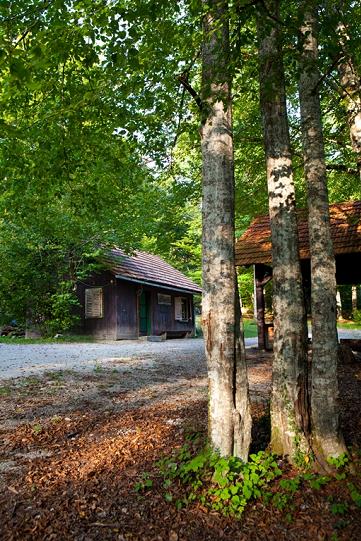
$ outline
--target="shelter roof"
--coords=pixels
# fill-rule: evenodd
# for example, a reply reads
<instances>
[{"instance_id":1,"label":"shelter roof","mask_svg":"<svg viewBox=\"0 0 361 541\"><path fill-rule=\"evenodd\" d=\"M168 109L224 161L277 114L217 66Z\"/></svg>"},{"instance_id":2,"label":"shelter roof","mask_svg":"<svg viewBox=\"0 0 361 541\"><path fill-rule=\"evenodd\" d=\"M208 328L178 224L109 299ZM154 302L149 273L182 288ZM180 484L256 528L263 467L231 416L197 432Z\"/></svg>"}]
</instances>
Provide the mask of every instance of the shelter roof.
<instances>
[{"instance_id":1,"label":"shelter roof","mask_svg":"<svg viewBox=\"0 0 361 541\"><path fill-rule=\"evenodd\" d=\"M106 262L109 266L111 271L117 278L154 286L197 294L201 293L202 289L182 273L173 267L158 256L140 251L136 251L130 256L120 249L116 248L107 253L105 258Z\"/></svg>"},{"instance_id":2,"label":"shelter roof","mask_svg":"<svg viewBox=\"0 0 361 541\"><path fill-rule=\"evenodd\" d=\"M348 202L333 204L329 206L331 229L331 233L335 255L361 253L361 201L350 201ZM268 215L255 217L250 226L245 232L236 242L236 266L246 265L245 266L258 263L267 264L272 264L270 220ZM309 241L309 237L307 220L308 214L306 209L301 209L297 211L298 232L299 238L299 253L301 259L310 259Z\"/></svg>"}]
</instances>

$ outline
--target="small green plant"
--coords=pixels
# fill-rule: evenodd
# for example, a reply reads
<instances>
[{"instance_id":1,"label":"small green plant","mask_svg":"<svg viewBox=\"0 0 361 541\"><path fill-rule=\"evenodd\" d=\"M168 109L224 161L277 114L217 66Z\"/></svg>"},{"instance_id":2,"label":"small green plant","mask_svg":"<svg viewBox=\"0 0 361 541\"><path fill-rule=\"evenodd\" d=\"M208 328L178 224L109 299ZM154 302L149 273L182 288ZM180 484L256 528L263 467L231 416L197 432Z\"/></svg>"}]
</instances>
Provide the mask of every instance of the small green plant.
<instances>
[{"instance_id":1,"label":"small green plant","mask_svg":"<svg viewBox=\"0 0 361 541\"><path fill-rule=\"evenodd\" d=\"M297 477L286 479L281 479L279 482L278 490L271 495L269 499L274 507L281 511L287 510L286 519L289 522L293 521L292 512L294 510L293 499L294 495L298 490L302 481L302 476L295 476Z\"/></svg>"},{"instance_id":2,"label":"small green plant","mask_svg":"<svg viewBox=\"0 0 361 541\"><path fill-rule=\"evenodd\" d=\"M281 511L282 511L288 508L294 508L291 504L292 500L293 499L291 494L281 492L277 492L272 495L271 496L271 501L273 506L277 509Z\"/></svg>"},{"instance_id":3,"label":"small green plant","mask_svg":"<svg viewBox=\"0 0 361 541\"><path fill-rule=\"evenodd\" d=\"M313 478L309 479L309 483L311 488L315 490L319 490L328 483L331 479L330 477L326 476L324 476L314 475Z\"/></svg>"},{"instance_id":4,"label":"small green plant","mask_svg":"<svg viewBox=\"0 0 361 541\"><path fill-rule=\"evenodd\" d=\"M348 464L349 463L349 459L348 454L344 453L336 457L329 457L327 458L327 462L337 470L345 468Z\"/></svg>"},{"instance_id":5,"label":"small green plant","mask_svg":"<svg viewBox=\"0 0 361 541\"><path fill-rule=\"evenodd\" d=\"M294 462L300 469L305 470L309 470L311 467L314 460L313 452L306 452L301 449L301 440L300 436L296 433L294 440L296 450L293 458Z\"/></svg>"},{"instance_id":6,"label":"small green plant","mask_svg":"<svg viewBox=\"0 0 361 541\"><path fill-rule=\"evenodd\" d=\"M344 515L347 511L349 506L348 506L347 502L336 502L332 504L330 508L332 514L335 515Z\"/></svg>"},{"instance_id":7,"label":"small green plant","mask_svg":"<svg viewBox=\"0 0 361 541\"><path fill-rule=\"evenodd\" d=\"M38 424L33 425L32 429L33 433L37 435L41 433L43 430L43 428L40 423L36 423Z\"/></svg>"},{"instance_id":8,"label":"small green plant","mask_svg":"<svg viewBox=\"0 0 361 541\"><path fill-rule=\"evenodd\" d=\"M0 386L0 396L4 396L2 397L9 396L11 394L11 390L10 387L6 386L2 386L1 388Z\"/></svg>"},{"instance_id":9,"label":"small green plant","mask_svg":"<svg viewBox=\"0 0 361 541\"><path fill-rule=\"evenodd\" d=\"M94 372L98 374L102 373L103 369L102 365L100 363L96 362L96 363L93 370L94 370Z\"/></svg>"},{"instance_id":10,"label":"small green plant","mask_svg":"<svg viewBox=\"0 0 361 541\"><path fill-rule=\"evenodd\" d=\"M134 484L134 490L139 493L150 489L153 485L153 481L149 478L149 473L145 472L141 475L141 480Z\"/></svg>"},{"instance_id":11,"label":"small green plant","mask_svg":"<svg viewBox=\"0 0 361 541\"><path fill-rule=\"evenodd\" d=\"M344 518L340 518L334 525L334 529L341 530L345 528L349 525L350 521Z\"/></svg>"},{"instance_id":12,"label":"small green plant","mask_svg":"<svg viewBox=\"0 0 361 541\"><path fill-rule=\"evenodd\" d=\"M173 497L171 493L170 492L166 492L165 494L164 492L164 496L165 502L166 500L169 504L173 499Z\"/></svg>"},{"instance_id":13,"label":"small green plant","mask_svg":"<svg viewBox=\"0 0 361 541\"><path fill-rule=\"evenodd\" d=\"M288 479L281 479L279 483L280 488L281 488L285 491L290 493L293 494L298 490L301 482L301 478L302 477L298 476L297 477Z\"/></svg>"},{"instance_id":14,"label":"small green plant","mask_svg":"<svg viewBox=\"0 0 361 541\"><path fill-rule=\"evenodd\" d=\"M64 377L64 372L60 370L61 371L49 371L44 373L44 376L53 381L55 381L57 382L63 379Z\"/></svg>"},{"instance_id":15,"label":"small green plant","mask_svg":"<svg viewBox=\"0 0 361 541\"><path fill-rule=\"evenodd\" d=\"M350 494L351 497L353 501L357 506L357 507L361 507L361 494L353 483L348 483L347 486L349 490Z\"/></svg>"},{"instance_id":16,"label":"small green plant","mask_svg":"<svg viewBox=\"0 0 361 541\"><path fill-rule=\"evenodd\" d=\"M40 381L36 377L30 376L20 380L18 384L21 387L27 387L36 386L40 385Z\"/></svg>"}]
</instances>

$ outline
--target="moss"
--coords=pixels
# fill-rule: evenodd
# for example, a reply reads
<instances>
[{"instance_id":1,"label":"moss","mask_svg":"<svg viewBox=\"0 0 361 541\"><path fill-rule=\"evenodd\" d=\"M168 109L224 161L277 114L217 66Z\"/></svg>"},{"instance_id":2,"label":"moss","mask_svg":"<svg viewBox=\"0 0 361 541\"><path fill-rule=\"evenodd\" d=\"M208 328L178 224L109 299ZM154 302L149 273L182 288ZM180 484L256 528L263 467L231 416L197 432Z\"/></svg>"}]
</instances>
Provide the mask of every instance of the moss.
<instances>
[{"instance_id":1,"label":"moss","mask_svg":"<svg viewBox=\"0 0 361 541\"><path fill-rule=\"evenodd\" d=\"M280 430L277 426L272 425L271 442L271 448L274 453L278 455L283 455L284 453L284 448L283 437Z\"/></svg>"}]
</instances>

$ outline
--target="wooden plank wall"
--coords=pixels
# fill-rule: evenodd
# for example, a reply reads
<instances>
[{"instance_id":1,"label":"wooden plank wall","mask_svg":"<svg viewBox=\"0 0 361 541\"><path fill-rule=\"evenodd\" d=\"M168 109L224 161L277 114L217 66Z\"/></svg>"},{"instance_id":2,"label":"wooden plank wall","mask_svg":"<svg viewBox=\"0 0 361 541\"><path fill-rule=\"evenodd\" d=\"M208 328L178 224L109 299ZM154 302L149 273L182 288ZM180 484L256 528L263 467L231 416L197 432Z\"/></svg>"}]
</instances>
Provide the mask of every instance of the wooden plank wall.
<instances>
[{"instance_id":1,"label":"wooden plank wall","mask_svg":"<svg viewBox=\"0 0 361 541\"><path fill-rule=\"evenodd\" d=\"M139 299L142 289L147 292L150 304L150 334L159 335L165 332L176 334L194 333L194 311L193 296L189 294L147 286L116 279L109 271L94 276L78 284L77 293L82 306L81 315L82 331L99 339L134 339L139 337ZM98 286L103 288L104 310L104 318L84 318L85 288ZM184 297L188 299L192 319L183 322L175 320L175 297ZM158 293L172 295L172 305L158 304Z\"/></svg>"}]
</instances>

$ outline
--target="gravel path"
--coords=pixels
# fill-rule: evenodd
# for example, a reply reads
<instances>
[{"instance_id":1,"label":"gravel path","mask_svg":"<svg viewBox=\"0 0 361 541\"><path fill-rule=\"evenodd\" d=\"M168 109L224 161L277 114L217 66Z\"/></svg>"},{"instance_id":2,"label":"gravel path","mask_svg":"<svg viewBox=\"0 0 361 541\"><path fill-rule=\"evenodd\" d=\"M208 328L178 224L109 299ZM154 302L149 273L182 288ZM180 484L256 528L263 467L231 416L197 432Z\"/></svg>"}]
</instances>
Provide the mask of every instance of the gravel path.
<instances>
[{"instance_id":1,"label":"gravel path","mask_svg":"<svg viewBox=\"0 0 361 541\"><path fill-rule=\"evenodd\" d=\"M98 343L63 343L41 344L0 344L0 379L33 375L40 375L43 371L60 370L72 370L87 371L99 368L111 368L115 363L124 365L131 361L132 366L138 361L145 368L153 366L156 360L165 356L174 357L184 357L198 355L203 355L203 339L178 339L162 342L132 341L113 341Z\"/></svg>"},{"instance_id":2,"label":"gravel path","mask_svg":"<svg viewBox=\"0 0 361 541\"><path fill-rule=\"evenodd\" d=\"M176 339L163 342L152 342L131 340L127 341L115 341L92 343L62 343L40 344L0 344L0 380L15 377L35 375L41 375L44 371L59 370L67 370L90 371L98 368L111 368L115 363L125 366L130 363L139 365L143 368L152 367L154 363L162 359L166 356L183 359L198 357L204 358L204 344L202 339ZM339 337L361 339L361 331L339 330ZM246 342L246 347L256 347L258 338L248 338Z\"/></svg>"}]
</instances>

